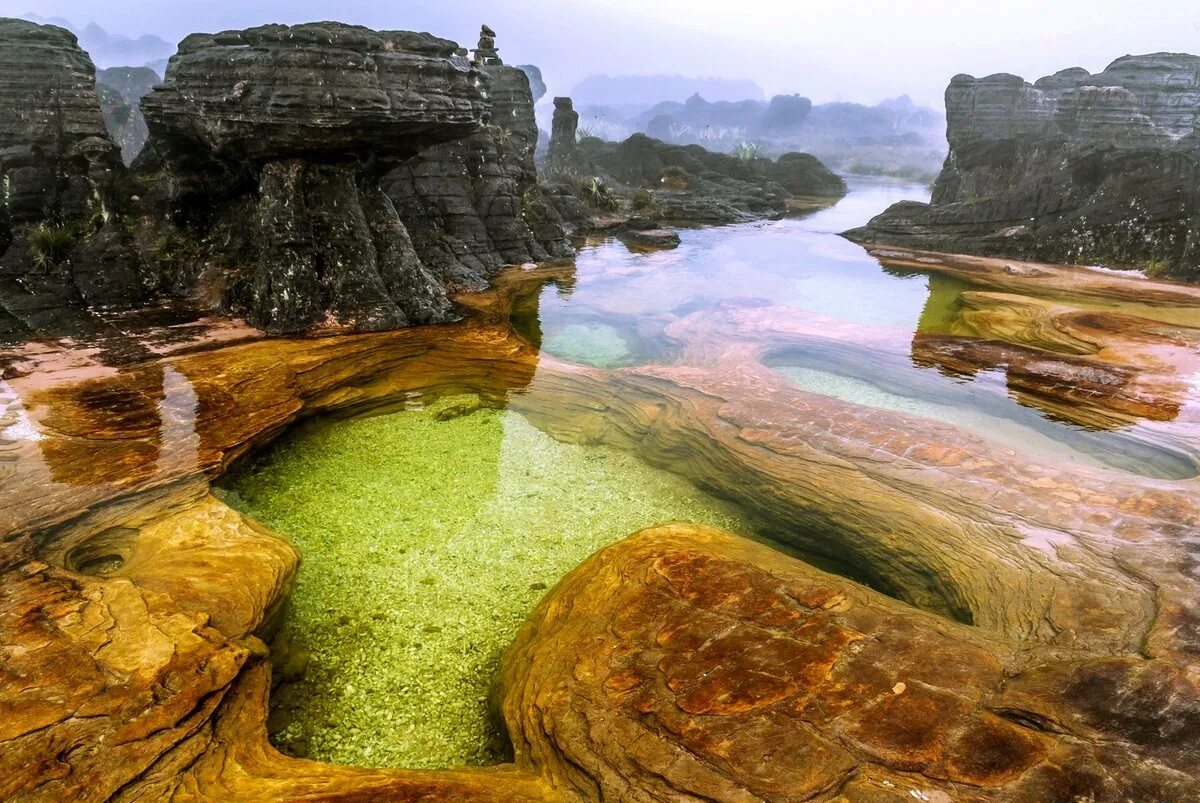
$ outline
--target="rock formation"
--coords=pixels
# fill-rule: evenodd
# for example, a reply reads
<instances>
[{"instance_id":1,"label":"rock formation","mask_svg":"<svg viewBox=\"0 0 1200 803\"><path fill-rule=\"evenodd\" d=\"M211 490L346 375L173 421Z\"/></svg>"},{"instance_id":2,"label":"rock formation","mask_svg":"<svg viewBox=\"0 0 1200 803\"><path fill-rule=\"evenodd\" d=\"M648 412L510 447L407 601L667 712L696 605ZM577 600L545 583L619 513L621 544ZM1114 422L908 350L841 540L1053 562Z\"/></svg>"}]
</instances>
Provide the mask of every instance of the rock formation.
<instances>
[{"instance_id":1,"label":"rock formation","mask_svg":"<svg viewBox=\"0 0 1200 803\"><path fill-rule=\"evenodd\" d=\"M119 153L107 134L97 98L95 72L91 59L78 46L75 35L62 28L0 18L0 180L4 187L0 219L0 334L30 332L54 327L67 309L135 305L146 299L129 236L120 220L130 202Z\"/></svg>"},{"instance_id":2,"label":"rock formation","mask_svg":"<svg viewBox=\"0 0 1200 803\"><path fill-rule=\"evenodd\" d=\"M479 290L502 265L569 257L573 252L565 239L555 211L543 200L534 161L538 135L529 80L523 69L503 65L495 49L494 35L485 25L476 51L477 69L486 76L490 123L462 140L434 147L385 174L382 183L410 232L417 251L426 266L453 286Z\"/></svg>"},{"instance_id":3,"label":"rock formation","mask_svg":"<svg viewBox=\"0 0 1200 803\"><path fill-rule=\"evenodd\" d=\"M542 72L538 66L529 64L517 65L517 68L523 71L529 80L532 96L535 103L541 99L546 94L547 88L543 78Z\"/></svg>"},{"instance_id":4,"label":"rock formation","mask_svg":"<svg viewBox=\"0 0 1200 803\"><path fill-rule=\"evenodd\" d=\"M566 246L552 220L533 233L523 218L525 194L534 191L532 101L524 72L500 65L490 33L481 37L483 63L468 63L455 43L425 34L374 31L335 22L294 26L272 26L186 38L168 68L166 80L143 100L153 152L138 169L160 171L145 179L160 190L153 201L176 224L160 243L173 252L158 280L170 293L216 295L224 306L270 332L295 332L326 323L370 330L445 320L451 315L447 292L457 287L481 287L499 266L564 254Z\"/></svg>"},{"instance_id":5,"label":"rock formation","mask_svg":"<svg viewBox=\"0 0 1200 803\"><path fill-rule=\"evenodd\" d=\"M1200 279L1200 65L1200 56L1159 53L1121 57L1096 76L1075 67L1030 84L1013 75L1000 74L978 79L961 74L952 80L946 92L950 152L935 184L930 205L904 201L846 236L861 242L892 243L935 250L1028 257L1052 261L1145 268L1182 277Z\"/></svg>"},{"instance_id":6,"label":"rock formation","mask_svg":"<svg viewBox=\"0 0 1200 803\"><path fill-rule=\"evenodd\" d=\"M753 156L748 158L710 151L698 145L685 146L671 145L639 133L620 143L610 143L591 138L578 144L582 162L617 186L653 191L655 201L661 206L663 219L689 223L721 224L784 215L789 209L789 200L797 196L839 198L847 192L844 182L813 157L806 154L786 154L777 161Z\"/></svg>"},{"instance_id":7,"label":"rock formation","mask_svg":"<svg viewBox=\"0 0 1200 803\"><path fill-rule=\"evenodd\" d=\"M577 143L579 116L574 109L572 99L568 97L555 97L547 164L551 172L569 172L575 168L578 160L578 152Z\"/></svg>"},{"instance_id":8,"label":"rock formation","mask_svg":"<svg viewBox=\"0 0 1200 803\"><path fill-rule=\"evenodd\" d=\"M687 146L673 145L639 133L618 144L591 137L577 142L579 117L570 98L556 97L546 168L550 179L560 183L550 189L561 217L578 228L587 228L597 208L602 213L620 197L633 201L635 192L651 193L650 204L660 219L681 224L722 224L787 214L790 199L798 197L837 199L846 193L845 183L812 155L791 152L774 161L749 154L749 158L714 152L697 145ZM563 185L577 184L574 194ZM646 212L634 203L636 214ZM595 208L590 215L586 206Z\"/></svg>"},{"instance_id":9,"label":"rock formation","mask_svg":"<svg viewBox=\"0 0 1200 803\"><path fill-rule=\"evenodd\" d=\"M471 302L485 314L460 324L330 338L261 339L223 348L192 348L118 371L81 372L79 363L12 380L0 424L32 415L44 437L15 439L4 451L16 468L0 472L0 641L7 646L0 684L0 798L59 800L79 797L240 799L339 798L554 800L699 798L745 800L1189 800L1197 797L1200 718L1197 546L1188 526L1200 513L1193 480L1170 480L1037 460L947 425L803 391L765 364L779 350L855 345L867 356L893 344L874 327L837 324L802 310L744 302L676 317L666 334L680 346L680 361L605 371L540 356L499 319L553 272L513 271ZM683 523L646 530L594 556L550 591L506 655L496 692L516 761L503 767L424 772L341 767L284 757L267 744L264 727L272 666L266 640L296 568L295 549L209 494L210 478L305 414L350 412L466 391L509 402L547 432L566 441L610 444L680 471L781 526L773 535L869 582L875 590L754 542ZM1074 407L1125 408L1129 399L1185 398L1199 365L1197 328L1039 299L1079 288L1091 300L1153 299L1166 311L1200 304L1200 289L1074 270L918 256L926 271L971 277L983 289L962 312L985 346L1034 344L1049 353L1068 350L1080 375L1129 368L1125 384L1100 383ZM1052 395L1062 383L1061 362L1045 359L1024 364L1024 388ZM1196 411L1183 409L1158 432L1195 431ZM1026 294L1025 306L996 298L1004 288Z\"/></svg>"},{"instance_id":10,"label":"rock formation","mask_svg":"<svg viewBox=\"0 0 1200 803\"><path fill-rule=\"evenodd\" d=\"M149 134L140 106L141 99L162 79L149 67L113 67L97 72L97 91L105 124L110 136L120 148L123 162L128 166L139 155Z\"/></svg>"}]
</instances>

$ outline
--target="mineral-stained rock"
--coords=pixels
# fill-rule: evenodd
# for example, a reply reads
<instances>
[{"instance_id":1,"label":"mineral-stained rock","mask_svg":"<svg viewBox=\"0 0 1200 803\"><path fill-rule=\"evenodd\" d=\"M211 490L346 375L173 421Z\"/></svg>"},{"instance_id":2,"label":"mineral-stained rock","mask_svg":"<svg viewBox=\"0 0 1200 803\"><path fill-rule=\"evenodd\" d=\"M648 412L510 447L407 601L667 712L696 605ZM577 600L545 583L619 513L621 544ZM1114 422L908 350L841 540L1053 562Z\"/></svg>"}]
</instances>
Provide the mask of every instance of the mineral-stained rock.
<instances>
[{"instance_id":1,"label":"mineral-stained rock","mask_svg":"<svg viewBox=\"0 0 1200 803\"><path fill-rule=\"evenodd\" d=\"M141 99L162 79L149 67L114 67L97 72L97 91L106 127L111 137L120 146L123 163L130 165L144 147L149 132L140 108Z\"/></svg>"},{"instance_id":2,"label":"mineral-stained rock","mask_svg":"<svg viewBox=\"0 0 1200 803\"><path fill-rule=\"evenodd\" d=\"M886 329L823 320L809 311L741 302L676 318L665 332L678 346L678 363L599 370L540 356L499 319L552 270L513 270L470 302L487 315L458 324L336 337L261 340L180 353L111 371L75 364L14 379L1 396L0 429L22 421L41 435L0 442L0 756L0 797L45 800L117 794L132 799L601 799L1190 800L1199 796L1200 629L1196 483L1038 459L945 424L804 391L768 367L771 354L858 344L866 356L891 345ZM766 534L818 556L891 596L744 539L682 523L648 530L591 558L548 594L506 657L497 692L517 766L444 772L376 771L287 759L264 740L269 670L264 641L296 564L295 550L207 493L210 478L303 415L377 408L465 390L508 404L563 441L618 445L730 498L775 527ZM1155 420L1157 436L1197 431L1188 382L1200 368L1197 326L1169 322L1180 307L1194 310L1200 289L1066 268L921 256L926 270L973 277L983 287L963 303L963 323L1013 349L1037 346L1049 356L1020 365L1026 391L1040 379L1051 395L1063 364L1099 380L1074 405L1117 408L1134 388L1179 402L1176 417ZM1146 318L1055 302L1016 304L1002 290L1090 292L1089 300L1147 298ZM1110 387L1103 368L1136 369ZM986 358L996 343L982 342L962 359Z\"/></svg>"},{"instance_id":3,"label":"mineral-stained rock","mask_svg":"<svg viewBox=\"0 0 1200 803\"><path fill-rule=\"evenodd\" d=\"M0 307L17 328L33 332L53 329L73 310L79 314L85 305L132 305L145 298L129 238L118 219L127 204L119 153L108 136L99 109L93 64L71 33L62 28L0 18L0 181L5 186L0 208Z\"/></svg>"},{"instance_id":4,"label":"mineral-stained rock","mask_svg":"<svg viewBox=\"0 0 1200 803\"><path fill-rule=\"evenodd\" d=\"M910 202L899 203L847 236L861 242L892 243L928 249L1151 268L1187 278L1200 277L1200 56L1158 53L1121 57L1098 75L1079 69L1064 70L1030 84L1013 75L1000 74L978 79L961 74L952 80L946 92L950 152L927 205Z\"/></svg>"},{"instance_id":5,"label":"mineral-stained rock","mask_svg":"<svg viewBox=\"0 0 1200 803\"><path fill-rule=\"evenodd\" d=\"M668 525L639 533L590 558L546 597L506 655L500 682L503 709L520 765L540 770L565 792L582 799L851 800L1060 800L1181 799L1200 793L1195 771L1197 688L1176 666L1143 659L1089 662L1083 670L1053 664L1011 674L1019 664L1008 647L969 627L942 622L751 542L695 525Z\"/></svg>"},{"instance_id":6,"label":"mineral-stained rock","mask_svg":"<svg viewBox=\"0 0 1200 803\"><path fill-rule=\"evenodd\" d=\"M148 205L171 223L147 248L160 260L159 286L177 295L215 295L222 306L270 332L295 332L326 324L372 330L452 318L447 292L460 287L480 288L500 266L567 255L567 244L553 219L531 229L524 214L537 198L532 100L524 73L489 55L479 64L468 62L455 43L425 34L370 30L336 23L273 26L185 38L164 79L142 103L152 135L147 155L138 165L155 189Z\"/></svg>"}]
</instances>

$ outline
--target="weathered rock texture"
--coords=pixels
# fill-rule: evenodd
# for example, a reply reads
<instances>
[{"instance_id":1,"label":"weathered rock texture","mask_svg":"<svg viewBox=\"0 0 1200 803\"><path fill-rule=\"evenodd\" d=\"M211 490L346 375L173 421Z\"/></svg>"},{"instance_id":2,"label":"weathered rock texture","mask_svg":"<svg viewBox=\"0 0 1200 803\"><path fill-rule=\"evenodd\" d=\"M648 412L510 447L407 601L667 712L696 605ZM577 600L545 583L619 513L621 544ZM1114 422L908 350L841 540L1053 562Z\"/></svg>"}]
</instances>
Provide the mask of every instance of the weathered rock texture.
<instances>
[{"instance_id":1,"label":"weathered rock texture","mask_svg":"<svg viewBox=\"0 0 1200 803\"><path fill-rule=\"evenodd\" d=\"M120 148L123 162L129 166L140 153L148 137L149 133L140 105L141 100L161 79L150 67L114 67L96 72L97 91L106 127L112 139Z\"/></svg>"},{"instance_id":2,"label":"weathered rock texture","mask_svg":"<svg viewBox=\"0 0 1200 803\"><path fill-rule=\"evenodd\" d=\"M663 208L664 218L703 223L726 223L785 214L790 198L800 196L839 198L847 192L844 182L813 157L803 154L788 154L775 161L764 158L743 159L732 155L713 152L697 145L685 146L671 145L639 133L620 143L608 143L591 137L578 144L583 157L602 174L630 187L655 190L655 199Z\"/></svg>"},{"instance_id":3,"label":"weathered rock texture","mask_svg":"<svg viewBox=\"0 0 1200 803\"><path fill-rule=\"evenodd\" d=\"M1075 67L1030 84L1013 75L1000 74L978 79L964 75L954 77L946 92L950 153L934 186L930 205L902 202L846 236L861 242L892 243L935 250L1028 257L1053 261L1145 267L1187 278L1200 277L1200 56L1161 53L1122 57L1096 76Z\"/></svg>"},{"instance_id":4,"label":"weathered rock texture","mask_svg":"<svg viewBox=\"0 0 1200 803\"><path fill-rule=\"evenodd\" d=\"M269 332L292 332L327 323L369 330L445 320L452 316L447 292L458 287L479 287L502 265L563 255L566 246L553 221L533 233L523 219L527 194L534 191L532 102L525 74L490 57L486 66L466 61L455 43L425 34L375 31L334 22L295 26L273 26L186 38L169 64L165 81L143 100L154 153L140 168L163 168L153 180L163 193L157 200L176 225L155 243L169 254L158 282L171 293L210 296Z\"/></svg>"},{"instance_id":5,"label":"weathered rock texture","mask_svg":"<svg viewBox=\"0 0 1200 803\"><path fill-rule=\"evenodd\" d=\"M606 206L616 208L618 199L629 202L637 190L651 193L649 206L657 218L680 224L724 224L787 214L791 199L837 199L847 193L845 183L810 154L788 153L776 160L756 157L744 158L710 151L698 145L673 145L639 133L618 144L591 137L576 143L579 118L570 98L555 98L553 127L546 165L551 177L560 183L552 196L562 217L581 228L588 226L588 205L604 213ZM573 197L565 188L576 185ZM645 214L645 208L633 210ZM613 195L611 202L604 196Z\"/></svg>"},{"instance_id":6,"label":"weathered rock texture","mask_svg":"<svg viewBox=\"0 0 1200 803\"><path fill-rule=\"evenodd\" d=\"M476 55L486 79L491 117L487 127L459 141L432 148L392 170L384 179L384 187L413 236L414 244L424 264L453 286L480 290L500 266L572 256L554 209L545 202L538 184L534 157L538 136L529 79L522 68L504 66L494 48L494 37L485 26Z\"/></svg>"},{"instance_id":7,"label":"weathered rock texture","mask_svg":"<svg viewBox=\"0 0 1200 803\"><path fill-rule=\"evenodd\" d=\"M0 181L5 189L0 204L0 333L37 331L50 326L65 308L137 304L145 298L128 235L118 220L128 202L119 153L107 134L97 98L94 66L71 33L62 28L0 18Z\"/></svg>"},{"instance_id":8,"label":"weathered rock texture","mask_svg":"<svg viewBox=\"0 0 1200 803\"><path fill-rule=\"evenodd\" d=\"M151 360L119 370L40 370L1 386L0 433L16 423L41 435L0 441L0 644L0 797L40 800L116 795L131 799L496 799L945 800L1190 800L1200 795L1200 621L1195 479L1164 479L1036 459L951 426L804 391L770 368L771 357L785 350L857 349L863 357L898 347L889 329L829 321L802 310L741 302L676 318L666 334L680 346L678 362L608 371L563 363L533 350L501 319L551 273L544 269L502 276L498 289L469 301L482 315L461 324L339 337L265 340ZM516 767L434 773L353 769L285 758L266 744L263 726L270 672L263 643L296 565L292 548L208 495L208 482L230 463L306 414L372 409L462 391L508 402L556 438L622 447L730 498L778 526L769 534L868 582L887 595L733 536L683 524L648 530L593 557L548 594L506 657L497 694L515 750ZM1124 382L1098 381L1071 404L1131 420L1151 411L1158 436L1194 434L1200 422L1186 399L1199 364L1200 328L1170 319L1200 304L1200 289L1071 269L899 254L894 264L970 279L979 287L961 313L979 351L1037 347L1044 359L1021 362L1017 388L1052 405L1082 381L1120 368ZM1142 300L1144 316L1070 304L1074 292L1103 305Z\"/></svg>"}]
</instances>

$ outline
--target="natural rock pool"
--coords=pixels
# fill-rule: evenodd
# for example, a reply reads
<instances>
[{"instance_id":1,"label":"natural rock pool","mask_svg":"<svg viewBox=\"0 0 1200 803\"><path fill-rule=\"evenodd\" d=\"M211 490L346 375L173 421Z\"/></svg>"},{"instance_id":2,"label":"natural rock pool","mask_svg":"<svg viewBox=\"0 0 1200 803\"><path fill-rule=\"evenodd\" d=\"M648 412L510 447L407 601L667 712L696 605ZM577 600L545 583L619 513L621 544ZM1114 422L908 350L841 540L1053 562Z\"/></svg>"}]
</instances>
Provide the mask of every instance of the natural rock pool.
<instances>
[{"instance_id":1,"label":"natural rock pool","mask_svg":"<svg viewBox=\"0 0 1200 803\"><path fill-rule=\"evenodd\" d=\"M295 755L355 765L425 768L494 763L505 757L506 743L488 703L488 690L504 649L545 591L592 552L641 528L672 519L711 524L742 535L775 538L811 559L914 604L970 623L982 604L954 586L954 570L912 559L905 570L853 537L854 528L821 506L781 507L752 487L715 479L691 462L689 445L672 446L670 429L641 436L625 433L628 424L585 388L561 385L564 363L618 371L600 384L625 400L632 392L613 385L623 366L719 365L746 350L792 385L844 407L845 415L900 414L890 426L952 439L962 430L1011 457L1151 477L1184 478L1196 475L1195 446L1179 436L1171 415L1092 407L1025 387L1016 372L1021 354L961 353L985 335L1080 355L1097 351L1086 331L1038 324L1050 301L1008 297L949 273L886 266L835 234L900 198L923 196L920 187L858 181L844 202L805 218L684 231L678 249L636 253L609 239L584 244L572 272L514 298L511 323L545 360L525 386L501 388L495 394L422 398L370 417L312 421L297 428L224 481L225 501L296 543L304 558L285 623L274 649L277 673L286 681L273 692L270 726L276 745ZM1181 307L1130 305L1168 325L1193 314ZM1120 304L1075 298L1079 310L1120 309ZM797 407L774 425L802 424L809 413ZM634 399L632 409L664 404ZM782 320L772 309L791 308Z\"/></svg>"},{"instance_id":2,"label":"natural rock pool","mask_svg":"<svg viewBox=\"0 0 1200 803\"><path fill-rule=\"evenodd\" d=\"M407 767L443 767L496 762L504 756L503 742L488 711L488 688L504 650L544 592L590 554L636 530L673 519L701 522L740 532L750 531L743 517L674 474L649 467L631 455L609 448L563 444L536 429L515 412L478 407L477 398L453 397L418 410L302 427L239 476L227 501L296 542L304 557L282 640L309 662L304 679L284 685L274 694L276 742L291 753L339 763Z\"/></svg>"}]
</instances>

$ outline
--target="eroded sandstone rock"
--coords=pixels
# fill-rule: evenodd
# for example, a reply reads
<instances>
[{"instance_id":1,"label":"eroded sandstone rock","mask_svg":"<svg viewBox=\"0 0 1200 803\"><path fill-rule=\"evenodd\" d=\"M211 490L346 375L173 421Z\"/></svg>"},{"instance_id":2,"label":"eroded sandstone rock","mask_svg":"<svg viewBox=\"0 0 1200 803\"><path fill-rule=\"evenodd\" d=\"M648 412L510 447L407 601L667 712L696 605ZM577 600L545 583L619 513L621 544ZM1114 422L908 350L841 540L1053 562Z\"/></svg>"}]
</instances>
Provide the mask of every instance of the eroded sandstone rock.
<instances>
[{"instance_id":1,"label":"eroded sandstone rock","mask_svg":"<svg viewBox=\"0 0 1200 803\"><path fill-rule=\"evenodd\" d=\"M166 79L142 103L151 131L151 152L139 165L156 191L154 204L173 224L148 248L170 253L158 281L172 293L218 297L222 306L270 332L295 332L323 325L375 330L453 318L447 293L465 287L480 289L500 266L567 255L567 245L553 219L531 229L525 212L537 193L532 154L537 138L526 75L491 56L469 63L455 43L425 34L364 29L335 22L296 26L274 26L187 37L168 67Z\"/></svg>"},{"instance_id":2,"label":"eroded sandstone rock","mask_svg":"<svg viewBox=\"0 0 1200 803\"><path fill-rule=\"evenodd\" d=\"M520 765L546 772L558 788L579 799L657 800L679 796L726 800L957 800L1168 799L1197 794L1193 736L1184 734L1197 713L1195 684L1175 667L1141 659L1091 663L1075 677L1056 664L1020 671L1009 648L968 627L946 624L751 542L695 525L668 525L638 533L593 557L564 580L532 615L506 657L500 683L504 711ZM1113 704L1083 690L1115 689L1157 709L1153 726L1139 720L1137 701ZM1053 713L1021 694L1027 687L1058 701Z\"/></svg>"},{"instance_id":3,"label":"eroded sandstone rock","mask_svg":"<svg viewBox=\"0 0 1200 803\"><path fill-rule=\"evenodd\" d=\"M12 19L0 19L0 181L5 186L0 208L0 328L24 334L59 328L64 317L83 317L85 306L133 306L146 299L130 239L119 219L129 204L119 152L108 137L97 100L94 65L68 30Z\"/></svg>"},{"instance_id":4,"label":"eroded sandstone rock","mask_svg":"<svg viewBox=\"0 0 1200 803\"><path fill-rule=\"evenodd\" d=\"M0 444L0 642L15 646L0 665L5 711L0 787L9 798L56 799L86 794L215 799L330 797L557 799L760 798L939 799L1189 799L1197 795L1197 662L1200 658L1195 482L1039 460L952 427L805 391L782 378L767 364L777 352L858 346L864 356L893 347L887 331L761 303L735 303L677 318L665 333L679 346L677 364L599 370L540 356L502 322L528 281L553 277L544 269L507 273L495 289L474 299L480 319L451 326L323 338L258 340L105 370L81 363L12 379L1 423L41 433ZM304 414L372 409L465 390L508 404L561 440L617 445L741 502L749 513L780 524L769 534L889 593L889 597L762 545L682 524L645 532L592 558L549 594L509 653L499 693L517 752L516 767L429 773L346 768L284 758L264 741L268 664L262 644L295 565L295 551L207 494L209 478ZM1196 304L1197 289L1061 268L923 258L925 269L970 275L983 287L962 309L963 325L1063 359L1076 370L1141 365L1133 384L1185 398L1197 366L1195 326L1170 322L1178 305ZM1011 305L996 288L1085 288L1097 297L1152 297L1143 317L1048 302ZM1025 363L1025 383L1057 384L1059 360ZM1158 434L1195 432L1196 410L1183 403Z\"/></svg>"},{"instance_id":5,"label":"eroded sandstone rock","mask_svg":"<svg viewBox=\"0 0 1200 803\"><path fill-rule=\"evenodd\" d=\"M1197 127L1200 106L1200 57L1184 54L1160 53L1121 57L1097 75L1078 68L1064 70L1030 84L1013 75L1000 74L978 79L964 75L955 76L946 91L950 151L928 206L913 202L899 203L847 236L859 242L892 243L934 250L1016 256L1055 261L1141 267L1193 279L1200 275L1200 194L1200 164Z\"/></svg>"}]
</instances>

